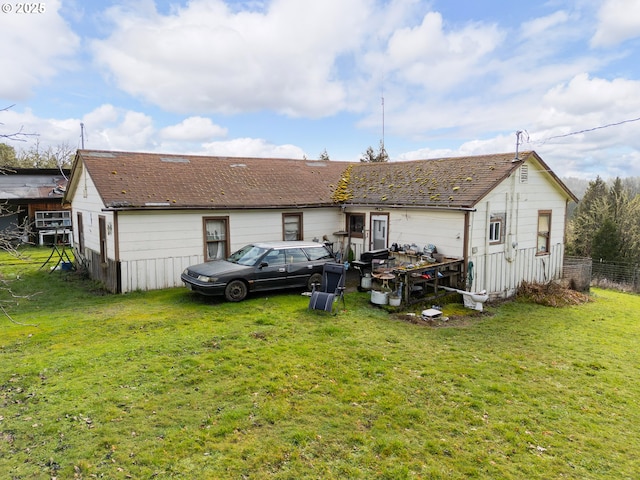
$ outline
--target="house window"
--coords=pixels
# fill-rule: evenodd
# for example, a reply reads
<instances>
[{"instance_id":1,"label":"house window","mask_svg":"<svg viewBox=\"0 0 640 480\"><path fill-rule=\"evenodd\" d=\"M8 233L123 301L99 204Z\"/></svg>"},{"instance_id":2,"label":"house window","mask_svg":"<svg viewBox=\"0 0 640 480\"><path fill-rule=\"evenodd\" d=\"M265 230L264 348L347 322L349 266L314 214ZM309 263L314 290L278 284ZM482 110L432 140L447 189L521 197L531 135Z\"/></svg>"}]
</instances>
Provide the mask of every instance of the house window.
<instances>
[{"instance_id":1,"label":"house window","mask_svg":"<svg viewBox=\"0 0 640 480\"><path fill-rule=\"evenodd\" d=\"M205 246L205 261L225 258L229 255L228 244L228 217L208 217L203 219L204 224Z\"/></svg>"},{"instance_id":2,"label":"house window","mask_svg":"<svg viewBox=\"0 0 640 480\"><path fill-rule=\"evenodd\" d=\"M107 264L107 237L106 218L103 216L99 216L99 232L100 260L101 264Z\"/></svg>"},{"instance_id":3,"label":"house window","mask_svg":"<svg viewBox=\"0 0 640 480\"><path fill-rule=\"evenodd\" d=\"M349 213L351 214L347 214L347 230L351 238L364 238L364 233L365 215L363 214Z\"/></svg>"},{"instance_id":4,"label":"house window","mask_svg":"<svg viewBox=\"0 0 640 480\"><path fill-rule=\"evenodd\" d=\"M551 212L552 211L539 211L538 216L537 241L537 255L544 255L549 253L550 245Z\"/></svg>"},{"instance_id":5,"label":"house window","mask_svg":"<svg viewBox=\"0 0 640 480\"><path fill-rule=\"evenodd\" d=\"M77 244L78 252L82 254L84 253L84 238L83 217L82 212L77 212L77 223L76 228L78 236L78 240Z\"/></svg>"},{"instance_id":6,"label":"house window","mask_svg":"<svg viewBox=\"0 0 640 480\"><path fill-rule=\"evenodd\" d=\"M504 243L505 219L505 215L502 213L498 214L491 214L489 228L489 243L494 244Z\"/></svg>"},{"instance_id":7,"label":"house window","mask_svg":"<svg viewBox=\"0 0 640 480\"><path fill-rule=\"evenodd\" d=\"M303 240L302 227L302 213L283 213L283 240L287 241L294 240Z\"/></svg>"}]
</instances>

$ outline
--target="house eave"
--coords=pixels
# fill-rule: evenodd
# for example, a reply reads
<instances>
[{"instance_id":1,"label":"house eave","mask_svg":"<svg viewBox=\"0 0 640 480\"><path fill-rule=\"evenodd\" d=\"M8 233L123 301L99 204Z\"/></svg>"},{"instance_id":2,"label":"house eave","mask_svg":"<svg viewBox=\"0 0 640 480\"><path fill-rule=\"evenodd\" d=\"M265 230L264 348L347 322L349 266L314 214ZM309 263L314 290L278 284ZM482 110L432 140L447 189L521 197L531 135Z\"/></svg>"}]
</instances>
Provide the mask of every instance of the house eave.
<instances>
[{"instance_id":1,"label":"house eave","mask_svg":"<svg viewBox=\"0 0 640 480\"><path fill-rule=\"evenodd\" d=\"M476 208L462 205L440 205L418 204L384 204L362 203L342 203L341 206L345 208L357 208L380 209L410 209L433 210L458 211L470 212L476 211Z\"/></svg>"},{"instance_id":2,"label":"house eave","mask_svg":"<svg viewBox=\"0 0 640 480\"><path fill-rule=\"evenodd\" d=\"M101 211L118 212L128 211L132 212L137 211L168 211L225 210L282 210L303 209L337 207L333 203L331 204L312 204L290 205L178 205L172 204L164 205L164 204L136 206L132 205L107 205Z\"/></svg>"}]
</instances>

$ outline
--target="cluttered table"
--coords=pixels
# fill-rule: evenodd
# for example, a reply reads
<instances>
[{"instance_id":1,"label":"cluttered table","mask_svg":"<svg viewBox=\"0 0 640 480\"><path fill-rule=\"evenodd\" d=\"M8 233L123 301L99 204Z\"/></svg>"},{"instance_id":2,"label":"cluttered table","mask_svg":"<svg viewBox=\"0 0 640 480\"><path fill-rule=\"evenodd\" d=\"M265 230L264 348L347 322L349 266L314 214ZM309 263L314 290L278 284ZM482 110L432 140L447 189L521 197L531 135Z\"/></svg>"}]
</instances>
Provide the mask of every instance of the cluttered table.
<instances>
[{"instance_id":1,"label":"cluttered table","mask_svg":"<svg viewBox=\"0 0 640 480\"><path fill-rule=\"evenodd\" d=\"M402 303L406 305L445 295L446 291L440 287L457 287L462 285L464 276L463 268L464 264L463 259L452 257L439 257L436 261L429 261L420 259L412 263L404 263L400 266L394 267L392 272L395 277L396 284L401 285Z\"/></svg>"}]
</instances>

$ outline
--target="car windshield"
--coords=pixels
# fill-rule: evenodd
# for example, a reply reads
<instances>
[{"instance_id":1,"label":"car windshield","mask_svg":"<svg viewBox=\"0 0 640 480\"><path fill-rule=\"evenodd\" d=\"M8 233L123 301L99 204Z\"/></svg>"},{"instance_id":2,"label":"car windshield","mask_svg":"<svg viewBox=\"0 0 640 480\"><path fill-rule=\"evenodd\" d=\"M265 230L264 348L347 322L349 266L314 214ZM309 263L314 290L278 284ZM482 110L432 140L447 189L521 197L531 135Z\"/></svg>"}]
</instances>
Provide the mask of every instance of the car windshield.
<instances>
[{"instance_id":1,"label":"car windshield","mask_svg":"<svg viewBox=\"0 0 640 480\"><path fill-rule=\"evenodd\" d=\"M267 249L258 247L253 245L248 245L231 254L227 259L229 262L247 266L253 266L261 256L262 257L267 251Z\"/></svg>"}]
</instances>

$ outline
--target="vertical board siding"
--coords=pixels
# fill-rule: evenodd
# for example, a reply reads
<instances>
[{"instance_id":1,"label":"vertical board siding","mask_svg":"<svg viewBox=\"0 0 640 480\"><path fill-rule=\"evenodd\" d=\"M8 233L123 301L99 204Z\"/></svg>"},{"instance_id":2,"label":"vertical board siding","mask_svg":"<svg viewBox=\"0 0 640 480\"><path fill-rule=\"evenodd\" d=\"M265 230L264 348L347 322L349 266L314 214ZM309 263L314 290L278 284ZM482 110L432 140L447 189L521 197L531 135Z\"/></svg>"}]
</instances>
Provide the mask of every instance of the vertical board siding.
<instances>
[{"instance_id":1,"label":"vertical board siding","mask_svg":"<svg viewBox=\"0 0 640 480\"><path fill-rule=\"evenodd\" d=\"M469 258L474 265L474 276L473 283L467 286L474 291L486 290L493 297L507 297L515 294L518 288L523 281L529 282L544 283L562 278L564 249L563 244L557 244L552 247L550 255L536 255L536 248L518 249L512 262L507 261L505 253L501 252L484 255L476 255Z\"/></svg>"},{"instance_id":2,"label":"vertical board siding","mask_svg":"<svg viewBox=\"0 0 640 480\"><path fill-rule=\"evenodd\" d=\"M183 270L189 266L203 261L202 256L193 255L193 256L149 259L143 260L132 260L121 263L122 287L122 293L138 290L151 290L178 287L183 285L180 276Z\"/></svg>"}]
</instances>

